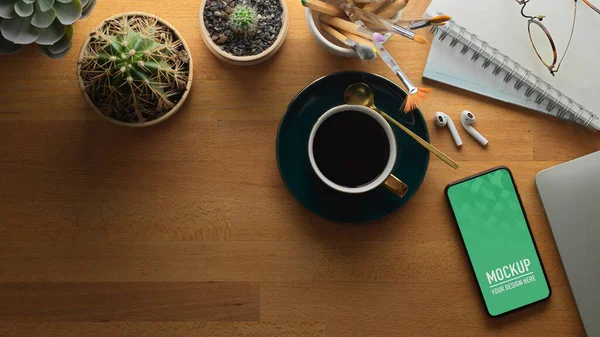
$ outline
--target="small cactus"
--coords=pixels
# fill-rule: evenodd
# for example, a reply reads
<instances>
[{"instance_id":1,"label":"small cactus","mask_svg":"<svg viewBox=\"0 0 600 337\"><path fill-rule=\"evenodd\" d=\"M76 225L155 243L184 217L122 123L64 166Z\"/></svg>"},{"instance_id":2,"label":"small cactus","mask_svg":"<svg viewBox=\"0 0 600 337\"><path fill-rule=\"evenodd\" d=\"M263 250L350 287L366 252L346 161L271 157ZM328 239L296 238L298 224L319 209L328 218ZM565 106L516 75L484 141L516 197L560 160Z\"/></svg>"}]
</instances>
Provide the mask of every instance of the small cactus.
<instances>
[{"instance_id":1,"label":"small cactus","mask_svg":"<svg viewBox=\"0 0 600 337\"><path fill-rule=\"evenodd\" d=\"M239 5L234 8L233 12L229 16L229 24L231 28L235 33L243 35L249 35L253 34L256 30L258 26L258 15L255 9L248 5Z\"/></svg>"},{"instance_id":2,"label":"small cactus","mask_svg":"<svg viewBox=\"0 0 600 337\"><path fill-rule=\"evenodd\" d=\"M91 34L90 40L80 61L80 76L83 82L85 92L98 109L111 118L126 122L138 123L158 118L170 111L178 103L186 89L189 72L189 56L180 39L171 30L160 23L156 18L137 15L125 16L106 21L101 28Z\"/></svg>"}]
</instances>

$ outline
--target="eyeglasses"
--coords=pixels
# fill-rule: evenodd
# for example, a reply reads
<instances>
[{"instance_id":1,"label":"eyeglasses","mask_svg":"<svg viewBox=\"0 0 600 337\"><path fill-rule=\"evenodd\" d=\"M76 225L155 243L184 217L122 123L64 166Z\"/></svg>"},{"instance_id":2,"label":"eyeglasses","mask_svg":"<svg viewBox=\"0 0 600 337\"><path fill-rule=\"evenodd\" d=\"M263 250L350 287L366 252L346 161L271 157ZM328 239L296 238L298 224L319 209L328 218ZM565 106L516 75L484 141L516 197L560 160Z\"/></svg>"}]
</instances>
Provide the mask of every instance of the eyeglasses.
<instances>
[{"instance_id":1,"label":"eyeglasses","mask_svg":"<svg viewBox=\"0 0 600 337\"><path fill-rule=\"evenodd\" d=\"M542 22L546 16L539 15L535 16L526 15L524 11L526 6L530 0L515 0L522 6L521 13L523 17L528 19L528 31L529 37L535 52L540 60L548 69L553 76L558 72L567 53L570 46L574 31L577 14L577 0L573 1L574 7L573 18L573 22L568 43L564 53L559 62L558 59L558 54L555 43L549 31ZM581 0L593 10L600 15L600 9L596 6L600 6L600 0Z\"/></svg>"}]
</instances>

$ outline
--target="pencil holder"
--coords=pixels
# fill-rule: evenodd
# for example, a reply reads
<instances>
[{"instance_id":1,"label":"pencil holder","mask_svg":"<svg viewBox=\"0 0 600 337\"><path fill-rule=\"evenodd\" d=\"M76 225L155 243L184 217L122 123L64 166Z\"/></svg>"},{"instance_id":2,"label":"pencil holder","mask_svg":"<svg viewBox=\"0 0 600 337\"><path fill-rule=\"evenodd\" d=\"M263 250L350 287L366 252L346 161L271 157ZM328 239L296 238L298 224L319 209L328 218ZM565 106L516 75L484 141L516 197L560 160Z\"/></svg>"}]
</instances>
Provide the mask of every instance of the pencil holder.
<instances>
[{"instance_id":1,"label":"pencil holder","mask_svg":"<svg viewBox=\"0 0 600 337\"><path fill-rule=\"evenodd\" d=\"M321 23L319 18L321 14L308 8L305 8L305 16L308 27L311 33L314 37L318 44L331 53L338 56L350 58L359 57L354 50L338 42L332 37L325 33L321 29L320 25Z\"/></svg>"},{"instance_id":2,"label":"pencil holder","mask_svg":"<svg viewBox=\"0 0 600 337\"><path fill-rule=\"evenodd\" d=\"M359 58L355 51L337 40L328 33L323 31L321 28L321 22L320 17L321 13L312 10L308 8L305 8L305 17L309 30L319 45L331 53L340 57L353 58Z\"/></svg>"}]
</instances>

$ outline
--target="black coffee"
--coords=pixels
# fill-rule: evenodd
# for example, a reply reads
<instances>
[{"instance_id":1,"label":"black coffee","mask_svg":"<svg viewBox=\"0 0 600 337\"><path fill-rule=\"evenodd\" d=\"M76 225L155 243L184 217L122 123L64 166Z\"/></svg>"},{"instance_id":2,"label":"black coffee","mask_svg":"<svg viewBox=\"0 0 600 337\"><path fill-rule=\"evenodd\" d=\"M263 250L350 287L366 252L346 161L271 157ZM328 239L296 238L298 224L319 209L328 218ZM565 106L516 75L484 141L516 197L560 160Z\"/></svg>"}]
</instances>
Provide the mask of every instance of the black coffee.
<instances>
[{"instance_id":1,"label":"black coffee","mask_svg":"<svg viewBox=\"0 0 600 337\"><path fill-rule=\"evenodd\" d=\"M313 150L316 163L319 169L328 179L337 184L346 187L354 188L366 185L378 178L385 168L388 162L390 149L388 138L384 129L377 121L370 116L358 111L344 111L331 116L319 128L314 138Z\"/></svg>"}]
</instances>

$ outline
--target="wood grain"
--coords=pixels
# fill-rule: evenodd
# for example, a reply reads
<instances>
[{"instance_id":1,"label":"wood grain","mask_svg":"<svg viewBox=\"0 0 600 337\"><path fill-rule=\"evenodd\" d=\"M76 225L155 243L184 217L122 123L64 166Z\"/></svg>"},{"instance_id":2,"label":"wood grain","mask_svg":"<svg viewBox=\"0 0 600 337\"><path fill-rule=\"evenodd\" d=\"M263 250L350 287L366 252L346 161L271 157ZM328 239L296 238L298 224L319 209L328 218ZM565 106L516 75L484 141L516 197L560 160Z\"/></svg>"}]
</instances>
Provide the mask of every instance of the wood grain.
<instances>
[{"instance_id":1,"label":"wood grain","mask_svg":"<svg viewBox=\"0 0 600 337\"><path fill-rule=\"evenodd\" d=\"M477 286L471 274L465 273L462 281L426 282L406 278L401 282L389 283L351 282L353 283L335 282L276 284L263 284L261 291L261 316L262 320L285 321L299 321L322 320L335 323L328 325L327 333L333 336L354 335L359 336L368 335L381 336L396 335L419 336L426 330L428 336L446 336L450 334L473 336L484 334L495 334L512 335L531 329L535 335L570 336L576 334L582 335L581 328L572 326L577 319L577 313L563 310L552 310L552 306L561 306L572 305L570 294L554 294L552 300L520 314L517 318L508 316L492 321L485 311L479 295L471 289ZM548 326L548 321L540 320L538 316L544 316L558 326Z\"/></svg>"},{"instance_id":2,"label":"wood grain","mask_svg":"<svg viewBox=\"0 0 600 337\"><path fill-rule=\"evenodd\" d=\"M227 243L211 242L162 242L84 243L52 242L25 242L3 243L0 249L1 276L3 281L18 282L34 281L53 282L91 282L96 281L113 282L136 281L142 282L165 281L306 281L312 280L312 247L311 243L295 242L262 242L240 241Z\"/></svg>"},{"instance_id":3,"label":"wood grain","mask_svg":"<svg viewBox=\"0 0 600 337\"><path fill-rule=\"evenodd\" d=\"M90 321L104 322L109 321L159 321L163 320L176 321L259 321L259 285L251 283L195 282L157 282L137 283L133 282L107 283L90 282L82 283L37 283L0 283L0 295L3 300L0 304L0 320L5 321L63 322Z\"/></svg>"},{"instance_id":4,"label":"wood grain","mask_svg":"<svg viewBox=\"0 0 600 337\"><path fill-rule=\"evenodd\" d=\"M8 337L37 336L54 337L103 337L107 336L122 337L137 337L141 336L152 337L192 337L201 336L224 337L325 337L325 327L323 323L314 322L288 323L263 322L259 323L245 322L236 322L232 323L224 322L195 323L189 322L118 322L100 323L88 322L86 323L50 323L38 324L16 323L0 323L0 335Z\"/></svg>"},{"instance_id":5,"label":"wood grain","mask_svg":"<svg viewBox=\"0 0 600 337\"><path fill-rule=\"evenodd\" d=\"M0 285L0 295L2 299L0 303L0 317L2 321L31 321L35 322L52 321L106 321L110 320L111 300L109 291L103 284L89 283L73 283L69 284L47 283L37 283L4 283Z\"/></svg>"},{"instance_id":6,"label":"wood grain","mask_svg":"<svg viewBox=\"0 0 600 337\"><path fill-rule=\"evenodd\" d=\"M418 194L404 207L385 219L369 224L352 226L324 221L298 204L280 179L275 158L275 141L278 123L292 97L316 79L336 71L363 70L393 78L381 61L367 64L330 55L315 43L305 24L302 5L290 0L290 31L281 51L269 62L250 68L233 67L217 60L203 45L198 24L199 1L139 0L101 0L90 17L76 24L72 51L61 61L45 58L32 45L15 56L0 56L0 115L0 335L9 337L190 336L264 337L285 336L323 337L374 336L510 336L514 335L584 336L583 330L558 253L535 186L534 177L541 170L600 149L600 138L552 118L421 78L430 47L399 38L386 45L415 84L436 90L422 106L433 144L462 164L460 170L452 170L434 157ZM142 130L121 129L102 120L87 107L76 83L76 53L90 30L111 14L142 9L161 16L177 27L188 42L195 62L195 76L191 96L177 116L162 125ZM487 317L442 192L447 183L498 165L508 165L513 171L554 292L549 301L497 319ZM482 148L459 127L465 146L457 150L447 130L434 127L434 112L445 111L456 121L465 108L477 114L476 128L490 140L490 147ZM411 0L405 17L418 17L428 5L428 0Z\"/></svg>"},{"instance_id":7,"label":"wood grain","mask_svg":"<svg viewBox=\"0 0 600 337\"><path fill-rule=\"evenodd\" d=\"M260 317L260 288L258 284L245 283L221 282L155 282L133 283L111 283L111 302L110 321L204 321L215 322L220 321L243 322L258 321Z\"/></svg>"}]
</instances>

